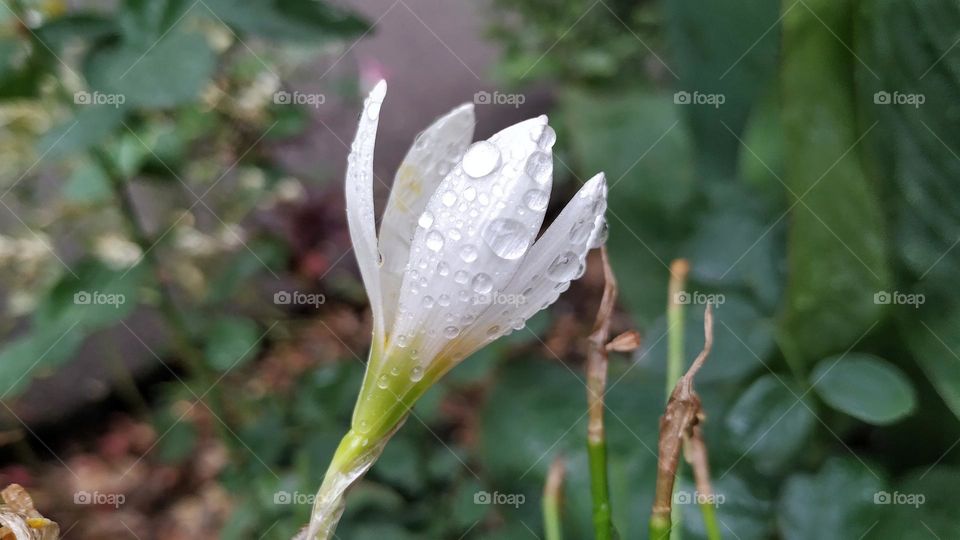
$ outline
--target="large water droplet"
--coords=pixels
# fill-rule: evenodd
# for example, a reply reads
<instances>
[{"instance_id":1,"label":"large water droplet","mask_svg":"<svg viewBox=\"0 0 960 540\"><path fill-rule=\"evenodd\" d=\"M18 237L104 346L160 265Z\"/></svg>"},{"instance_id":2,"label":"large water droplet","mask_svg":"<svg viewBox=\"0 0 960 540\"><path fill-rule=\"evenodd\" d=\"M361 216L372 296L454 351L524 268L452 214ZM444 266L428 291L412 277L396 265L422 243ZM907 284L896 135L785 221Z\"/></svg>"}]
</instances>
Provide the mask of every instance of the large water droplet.
<instances>
[{"instance_id":1,"label":"large water droplet","mask_svg":"<svg viewBox=\"0 0 960 540\"><path fill-rule=\"evenodd\" d=\"M414 382L418 382L418 381L422 380L424 374L422 367L416 366L411 369L410 376L410 380Z\"/></svg>"},{"instance_id":2,"label":"large water droplet","mask_svg":"<svg viewBox=\"0 0 960 540\"><path fill-rule=\"evenodd\" d=\"M444 243L444 238L440 231L432 230L427 233L426 238L426 246L431 250L436 252L440 251L443 247Z\"/></svg>"},{"instance_id":3,"label":"large water droplet","mask_svg":"<svg viewBox=\"0 0 960 540\"><path fill-rule=\"evenodd\" d=\"M460 257L463 261L467 263L471 263L475 261L478 257L478 251L475 246L468 244L461 248L459 253Z\"/></svg>"},{"instance_id":4,"label":"large water droplet","mask_svg":"<svg viewBox=\"0 0 960 540\"><path fill-rule=\"evenodd\" d=\"M599 247L606 243L609 235L609 229L607 221L603 220L601 224L600 229L591 241L590 245L590 249L598 248Z\"/></svg>"},{"instance_id":5,"label":"large water droplet","mask_svg":"<svg viewBox=\"0 0 960 540\"><path fill-rule=\"evenodd\" d=\"M441 196L441 203L447 207L453 207L457 200L457 195L451 190L446 190Z\"/></svg>"},{"instance_id":6,"label":"large water droplet","mask_svg":"<svg viewBox=\"0 0 960 540\"><path fill-rule=\"evenodd\" d=\"M432 225L434 221L434 217L432 213L428 211L424 211L421 215L418 220L418 225L424 228L428 228Z\"/></svg>"},{"instance_id":7,"label":"large water droplet","mask_svg":"<svg viewBox=\"0 0 960 540\"><path fill-rule=\"evenodd\" d=\"M460 334L460 329L456 326L451 325L444 328L444 336L449 339L452 339L456 337Z\"/></svg>"},{"instance_id":8,"label":"large water droplet","mask_svg":"<svg viewBox=\"0 0 960 540\"><path fill-rule=\"evenodd\" d=\"M578 270L580 262L576 254L570 251L567 251L557 256L547 269L546 275L555 282L566 282L574 278Z\"/></svg>"},{"instance_id":9,"label":"large water droplet","mask_svg":"<svg viewBox=\"0 0 960 540\"><path fill-rule=\"evenodd\" d=\"M518 221L510 218L499 218L490 222L483 230L482 237L493 252L502 258L510 260L519 258L524 254L529 246L531 236L524 225Z\"/></svg>"},{"instance_id":10,"label":"large water droplet","mask_svg":"<svg viewBox=\"0 0 960 540\"><path fill-rule=\"evenodd\" d=\"M492 290L493 280L490 276L484 273L478 273L472 280L471 284L474 291L480 294L486 294Z\"/></svg>"},{"instance_id":11,"label":"large water droplet","mask_svg":"<svg viewBox=\"0 0 960 540\"><path fill-rule=\"evenodd\" d=\"M552 178L553 164L552 156L546 152L536 151L528 157L525 167L526 174L537 182L543 184L549 181Z\"/></svg>"},{"instance_id":12,"label":"large water droplet","mask_svg":"<svg viewBox=\"0 0 960 540\"><path fill-rule=\"evenodd\" d=\"M499 151L495 145L487 141L479 141L470 146L463 157L463 169L466 174L474 178L480 178L489 174L500 164L501 156Z\"/></svg>"},{"instance_id":13,"label":"large water droplet","mask_svg":"<svg viewBox=\"0 0 960 540\"><path fill-rule=\"evenodd\" d=\"M547 192L537 189L530 189L524 194L523 199L524 202L527 207L534 211L541 211L545 209L549 200L549 196Z\"/></svg>"}]
</instances>

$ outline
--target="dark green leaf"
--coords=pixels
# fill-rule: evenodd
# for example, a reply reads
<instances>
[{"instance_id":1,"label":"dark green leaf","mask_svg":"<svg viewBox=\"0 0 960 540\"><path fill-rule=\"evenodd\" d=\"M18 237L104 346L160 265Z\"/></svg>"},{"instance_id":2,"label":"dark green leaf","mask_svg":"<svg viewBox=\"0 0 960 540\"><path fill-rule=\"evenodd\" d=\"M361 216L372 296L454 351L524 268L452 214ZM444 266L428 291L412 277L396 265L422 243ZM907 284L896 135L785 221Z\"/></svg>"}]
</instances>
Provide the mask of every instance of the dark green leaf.
<instances>
[{"instance_id":1,"label":"dark green leaf","mask_svg":"<svg viewBox=\"0 0 960 540\"><path fill-rule=\"evenodd\" d=\"M222 371L227 371L241 365L256 356L259 346L261 333L255 322L249 319L240 317L226 316L216 320L206 335L206 357L209 364L216 369Z\"/></svg>"},{"instance_id":2,"label":"dark green leaf","mask_svg":"<svg viewBox=\"0 0 960 540\"><path fill-rule=\"evenodd\" d=\"M798 385L782 376L768 374L757 379L740 398L727 415L726 424L739 448L762 472L770 474L783 469L807 443L816 422L815 405Z\"/></svg>"},{"instance_id":3,"label":"dark green leaf","mask_svg":"<svg viewBox=\"0 0 960 540\"><path fill-rule=\"evenodd\" d=\"M812 374L810 383L821 398L832 407L871 424L882 425L892 423L913 412L916 405L916 397L914 389L908 378L896 367L883 359L863 353L850 353L824 359L817 365Z\"/></svg>"},{"instance_id":4,"label":"dark green leaf","mask_svg":"<svg viewBox=\"0 0 960 540\"><path fill-rule=\"evenodd\" d=\"M863 538L876 524L882 508L873 503L876 495L884 490L884 483L877 477L878 473L854 458L832 458L815 474L798 474L789 478L782 494L780 502L779 532L785 540L847 540L853 538Z\"/></svg>"},{"instance_id":5,"label":"dark green leaf","mask_svg":"<svg viewBox=\"0 0 960 540\"><path fill-rule=\"evenodd\" d=\"M308 2L293 0L255 0L251 1L229 0L209 0L204 4L218 17L242 34L251 34L273 40L314 42L355 36L367 30L369 25L362 19L352 13L325 2L312 1Z\"/></svg>"},{"instance_id":6,"label":"dark green leaf","mask_svg":"<svg viewBox=\"0 0 960 540\"><path fill-rule=\"evenodd\" d=\"M843 0L794 8L785 14L783 64L781 72L785 160L785 180L791 191L792 203L788 243L789 279L781 339L787 344L786 354L798 357L793 361L810 363L841 350L864 335L879 320L880 306L874 302L874 294L886 288L889 275L879 201L873 185L862 168L860 141L868 127L858 131L854 111L854 95L850 65L855 61L844 42L851 40L849 24L853 1Z\"/></svg>"}]
</instances>

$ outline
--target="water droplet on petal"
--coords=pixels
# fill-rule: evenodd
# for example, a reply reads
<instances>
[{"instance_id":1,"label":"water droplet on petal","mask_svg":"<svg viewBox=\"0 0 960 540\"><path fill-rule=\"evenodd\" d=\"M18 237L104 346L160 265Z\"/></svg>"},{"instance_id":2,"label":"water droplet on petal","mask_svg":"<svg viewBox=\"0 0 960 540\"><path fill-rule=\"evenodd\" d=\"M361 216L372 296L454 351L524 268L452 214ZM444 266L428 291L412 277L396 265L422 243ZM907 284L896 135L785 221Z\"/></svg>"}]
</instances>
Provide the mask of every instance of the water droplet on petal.
<instances>
[{"instance_id":1,"label":"water droplet on petal","mask_svg":"<svg viewBox=\"0 0 960 540\"><path fill-rule=\"evenodd\" d=\"M488 336L492 336L495 335L500 332L501 328L497 325L494 325L489 328L488 327L487 334Z\"/></svg>"},{"instance_id":2,"label":"water droplet on petal","mask_svg":"<svg viewBox=\"0 0 960 540\"><path fill-rule=\"evenodd\" d=\"M552 178L553 164L552 156L546 152L537 151L530 155L525 165L525 171L528 176L541 184L548 182Z\"/></svg>"},{"instance_id":3,"label":"water droplet on petal","mask_svg":"<svg viewBox=\"0 0 960 540\"><path fill-rule=\"evenodd\" d=\"M441 196L441 203L447 207L453 207L457 200L457 194L450 190L446 190Z\"/></svg>"},{"instance_id":4,"label":"water droplet on petal","mask_svg":"<svg viewBox=\"0 0 960 540\"><path fill-rule=\"evenodd\" d=\"M490 276L484 273L477 273L470 284L475 292L481 294L486 294L492 290L493 280Z\"/></svg>"},{"instance_id":5,"label":"water droplet on petal","mask_svg":"<svg viewBox=\"0 0 960 540\"><path fill-rule=\"evenodd\" d=\"M437 262L436 270L438 275L443 276L448 276L450 268L448 263L444 261Z\"/></svg>"},{"instance_id":6,"label":"water droplet on petal","mask_svg":"<svg viewBox=\"0 0 960 540\"><path fill-rule=\"evenodd\" d=\"M426 234L426 246L431 250L436 252L440 251L443 247L444 243L444 238L440 231L432 230Z\"/></svg>"},{"instance_id":7,"label":"water droplet on petal","mask_svg":"<svg viewBox=\"0 0 960 540\"><path fill-rule=\"evenodd\" d=\"M609 229L608 224L606 220L604 220L601 225L599 230L593 238L590 243L590 249L598 248L599 247L606 243L609 235Z\"/></svg>"},{"instance_id":8,"label":"water droplet on petal","mask_svg":"<svg viewBox=\"0 0 960 540\"><path fill-rule=\"evenodd\" d=\"M570 231L570 238L572 243L577 244L582 244L587 240L593 229L593 223L586 219L581 219L573 225Z\"/></svg>"},{"instance_id":9,"label":"water droplet on petal","mask_svg":"<svg viewBox=\"0 0 960 540\"><path fill-rule=\"evenodd\" d=\"M471 202L476 199L477 194L477 190L472 186L463 191L463 196L466 201Z\"/></svg>"},{"instance_id":10,"label":"water droplet on petal","mask_svg":"<svg viewBox=\"0 0 960 540\"><path fill-rule=\"evenodd\" d=\"M433 297L428 295L429 296L425 296L422 300L422 303L425 308L432 308L434 304L435 301L434 301Z\"/></svg>"},{"instance_id":11,"label":"water droplet on petal","mask_svg":"<svg viewBox=\"0 0 960 540\"><path fill-rule=\"evenodd\" d=\"M468 244L463 246L460 250L459 254L461 259L467 263L471 263L478 258L478 252L475 246Z\"/></svg>"},{"instance_id":12,"label":"water droplet on petal","mask_svg":"<svg viewBox=\"0 0 960 540\"><path fill-rule=\"evenodd\" d=\"M395 366L391 368L390 372L392 376L398 376L400 371L399 366Z\"/></svg>"},{"instance_id":13,"label":"water droplet on petal","mask_svg":"<svg viewBox=\"0 0 960 540\"><path fill-rule=\"evenodd\" d=\"M499 218L490 222L483 230L482 237L493 252L502 258L512 260L521 257L527 250L531 237L526 228L521 222L510 218Z\"/></svg>"},{"instance_id":14,"label":"water droplet on petal","mask_svg":"<svg viewBox=\"0 0 960 540\"><path fill-rule=\"evenodd\" d=\"M454 275L454 279L457 283L462 284L466 284L469 279L469 275L466 271L458 270Z\"/></svg>"},{"instance_id":15,"label":"water droplet on petal","mask_svg":"<svg viewBox=\"0 0 960 540\"><path fill-rule=\"evenodd\" d=\"M489 174L500 164L501 158L500 152L495 145L487 141L479 141L470 146L467 150L463 158L463 169L466 174L474 178L481 178Z\"/></svg>"},{"instance_id":16,"label":"water droplet on petal","mask_svg":"<svg viewBox=\"0 0 960 540\"><path fill-rule=\"evenodd\" d=\"M445 294L441 294L438 299L438 304L443 307L448 307L450 304L450 299L449 295Z\"/></svg>"},{"instance_id":17,"label":"water droplet on petal","mask_svg":"<svg viewBox=\"0 0 960 540\"><path fill-rule=\"evenodd\" d=\"M460 334L460 329L456 326L451 325L444 328L444 336L449 339L452 339L456 337Z\"/></svg>"},{"instance_id":18,"label":"water droplet on petal","mask_svg":"<svg viewBox=\"0 0 960 540\"><path fill-rule=\"evenodd\" d=\"M419 218L418 223L419 227L428 228L432 225L434 221L434 217L432 213L428 211L424 211Z\"/></svg>"},{"instance_id":19,"label":"water droplet on petal","mask_svg":"<svg viewBox=\"0 0 960 540\"><path fill-rule=\"evenodd\" d=\"M408 339L407 335L403 334L400 334L397 338L397 344L400 348L404 348L406 347L408 343Z\"/></svg>"},{"instance_id":20,"label":"water droplet on petal","mask_svg":"<svg viewBox=\"0 0 960 540\"><path fill-rule=\"evenodd\" d=\"M570 251L567 251L557 256L547 269L546 275L552 280L558 282L566 282L571 280L576 274L578 270L580 262L576 254Z\"/></svg>"},{"instance_id":21,"label":"water droplet on petal","mask_svg":"<svg viewBox=\"0 0 960 540\"><path fill-rule=\"evenodd\" d=\"M537 189L531 189L524 194L523 201L528 208L534 211L543 211L547 206L549 196L547 192Z\"/></svg>"},{"instance_id":22,"label":"water droplet on petal","mask_svg":"<svg viewBox=\"0 0 960 540\"><path fill-rule=\"evenodd\" d=\"M458 241L461 237L461 233L459 229L453 228L448 231L448 235L451 240Z\"/></svg>"},{"instance_id":23,"label":"water droplet on petal","mask_svg":"<svg viewBox=\"0 0 960 540\"><path fill-rule=\"evenodd\" d=\"M424 374L422 367L416 366L411 369L410 376L410 380L414 382L418 382L418 381L422 380Z\"/></svg>"},{"instance_id":24,"label":"water droplet on petal","mask_svg":"<svg viewBox=\"0 0 960 540\"><path fill-rule=\"evenodd\" d=\"M377 380L377 386L382 389L386 389L388 386L389 381L386 375L381 375Z\"/></svg>"}]
</instances>

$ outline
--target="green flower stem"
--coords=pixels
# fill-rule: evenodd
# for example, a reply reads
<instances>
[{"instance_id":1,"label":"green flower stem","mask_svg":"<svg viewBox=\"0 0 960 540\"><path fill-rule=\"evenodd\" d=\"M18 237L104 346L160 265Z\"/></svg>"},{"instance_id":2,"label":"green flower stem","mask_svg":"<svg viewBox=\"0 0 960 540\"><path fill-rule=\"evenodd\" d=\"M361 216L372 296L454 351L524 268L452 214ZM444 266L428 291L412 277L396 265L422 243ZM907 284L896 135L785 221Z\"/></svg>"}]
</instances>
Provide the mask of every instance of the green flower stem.
<instances>
[{"instance_id":1,"label":"green flower stem","mask_svg":"<svg viewBox=\"0 0 960 540\"><path fill-rule=\"evenodd\" d=\"M722 540L714 506L708 502L703 502L699 505L705 525L708 540Z\"/></svg>"},{"instance_id":2,"label":"green flower stem","mask_svg":"<svg viewBox=\"0 0 960 540\"><path fill-rule=\"evenodd\" d=\"M591 489L593 504L593 520L595 535L595 540L612 540L612 517L608 486L607 471L607 456L605 440L588 442L588 453Z\"/></svg>"},{"instance_id":3,"label":"green flower stem","mask_svg":"<svg viewBox=\"0 0 960 540\"><path fill-rule=\"evenodd\" d=\"M667 311L668 333L667 371L665 401L669 401L671 395L684 370L684 339L685 335L684 304L678 301L683 292L689 270L689 264L684 258L673 261L670 268L671 276L668 288L668 304ZM666 535L658 528L664 525L657 520L651 519L651 538L659 538L680 540L680 531L681 509L673 506L672 513L672 521L675 526L667 523ZM654 530L655 520L658 532L662 536L654 536ZM682 469L682 462L677 467L678 476ZM674 487L674 494L677 488L676 483Z\"/></svg>"},{"instance_id":4,"label":"green flower stem","mask_svg":"<svg viewBox=\"0 0 960 540\"><path fill-rule=\"evenodd\" d=\"M312 540L327 540L332 537L344 509L346 492L377 460L391 437L402 425L409 414L413 405L443 372L439 363L435 363L435 367L416 380L412 375L416 363L412 358L402 357L386 359L378 345L378 340L374 338L374 346L371 350L368 365L355 407L350 429L341 441L332 459L316 496L309 526L305 538Z\"/></svg>"},{"instance_id":5,"label":"green flower stem","mask_svg":"<svg viewBox=\"0 0 960 540\"><path fill-rule=\"evenodd\" d=\"M666 516L652 516L650 522L650 540L669 540L671 532L672 526L670 518Z\"/></svg>"},{"instance_id":6,"label":"green flower stem","mask_svg":"<svg viewBox=\"0 0 960 540\"><path fill-rule=\"evenodd\" d=\"M562 540L561 504L563 483L563 477L565 473L563 459L559 458L551 465L545 485L542 502L542 509L544 517L544 522L545 540Z\"/></svg>"}]
</instances>

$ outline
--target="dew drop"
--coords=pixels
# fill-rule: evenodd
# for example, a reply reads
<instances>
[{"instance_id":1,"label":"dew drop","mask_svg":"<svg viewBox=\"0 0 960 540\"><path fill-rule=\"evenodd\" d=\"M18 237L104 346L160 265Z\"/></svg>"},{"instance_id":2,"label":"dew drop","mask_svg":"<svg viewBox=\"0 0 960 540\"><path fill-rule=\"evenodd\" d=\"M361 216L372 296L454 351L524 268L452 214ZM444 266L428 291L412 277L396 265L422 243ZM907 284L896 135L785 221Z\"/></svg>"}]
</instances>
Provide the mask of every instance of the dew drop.
<instances>
[{"instance_id":1,"label":"dew drop","mask_svg":"<svg viewBox=\"0 0 960 540\"><path fill-rule=\"evenodd\" d=\"M570 251L567 251L557 256L547 269L546 274L551 280L558 282L566 282L571 280L577 274L580 262L576 254Z\"/></svg>"},{"instance_id":2,"label":"dew drop","mask_svg":"<svg viewBox=\"0 0 960 540\"><path fill-rule=\"evenodd\" d=\"M426 245L431 251L437 252L441 250L444 244L444 238L440 231L432 230L426 234Z\"/></svg>"},{"instance_id":3,"label":"dew drop","mask_svg":"<svg viewBox=\"0 0 960 540\"><path fill-rule=\"evenodd\" d=\"M552 155L544 152L538 151L530 155L525 165L525 171L527 175L538 183L543 184L549 181L552 177L553 165Z\"/></svg>"},{"instance_id":4,"label":"dew drop","mask_svg":"<svg viewBox=\"0 0 960 540\"><path fill-rule=\"evenodd\" d=\"M492 336L495 335L500 332L501 328L497 325L494 325L489 328L488 327L487 334L488 336Z\"/></svg>"},{"instance_id":5,"label":"dew drop","mask_svg":"<svg viewBox=\"0 0 960 540\"><path fill-rule=\"evenodd\" d=\"M389 383L388 379L386 375L381 375L377 380L377 386L381 389L385 389L387 388Z\"/></svg>"},{"instance_id":6,"label":"dew drop","mask_svg":"<svg viewBox=\"0 0 960 540\"><path fill-rule=\"evenodd\" d=\"M466 284L469 279L469 275L466 271L462 270L458 270L454 275L454 279L456 283L462 284Z\"/></svg>"},{"instance_id":7,"label":"dew drop","mask_svg":"<svg viewBox=\"0 0 960 540\"><path fill-rule=\"evenodd\" d=\"M438 304L442 307L448 307L450 304L450 299L449 295L445 294L441 294L438 299Z\"/></svg>"},{"instance_id":8,"label":"dew drop","mask_svg":"<svg viewBox=\"0 0 960 540\"><path fill-rule=\"evenodd\" d=\"M441 201L444 206L449 207L453 207L457 200L457 195L451 190L446 190L441 196Z\"/></svg>"},{"instance_id":9,"label":"dew drop","mask_svg":"<svg viewBox=\"0 0 960 540\"><path fill-rule=\"evenodd\" d=\"M524 203L530 210L537 211L541 211L545 209L549 200L549 196L545 191L537 189L531 189L524 194L523 199Z\"/></svg>"},{"instance_id":10,"label":"dew drop","mask_svg":"<svg viewBox=\"0 0 960 540\"><path fill-rule=\"evenodd\" d=\"M441 261L437 263L436 270L438 275L443 276L448 276L450 269L449 264L445 261Z\"/></svg>"},{"instance_id":11,"label":"dew drop","mask_svg":"<svg viewBox=\"0 0 960 540\"><path fill-rule=\"evenodd\" d=\"M393 366L395 367L392 367L390 372L392 376L398 376L400 371L399 367L397 366Z\"/></svg>"},{"instance_id":12,"label":"dew drop","mask_svg":"<svg viewBox=\"0 0 960 540\"><path fill-rule=\"evenodd\" d=\"M419 227L428 228L432 225L434 221L434 217L432 213L428 211L424 211L419 218L418 223Z\"/></svg>"},{"instance_id":13,"label":"dew drop","mask_svg":"<svg viewBox=\"0 0 960 540\"><path fill-rule=\"evenodd\" d=\"M397 344L400 348L404 348L406 347L408 343L408 339L407 335L403 334L400 334L397 338Z\"/></svg>"},{"instance_id":14,"label":"dew drop","mask_svg":"<svg viewBox=\"0 0 960 540\"><path fill-rule=\"evenodd\" d=\"M410 380L414 382L418 382L418 381L422 380L424 374L422 367L416 366L411 369L410 376Z\"/></svg>"},{"instance_id":15,"label":"dew drop","mask_svg":"<svg viewBox=\"0 0 960 540\"><path fill-rule=\"evenodd\" d=\"M487 141L479 141L470 146L463 157L463 169L466 174L474 178L481 178L489 174L500 164L501 158L500 152L495 145Z\"/></svg>"},{"instance_id":16,"label":"dew drop","mask_svg":"<svg viewBox=\"0 0 960 540\"><path fill-rule=\"evenodd\" d=\"M598 248L599 247L606 243L609 235L609 229L608 224L606 220L604 220L601 225L599 230L596 235L592 239L590 245L590 249Z\"/></svg>"},{"instance_id":17,"label":"dew drop","mask_svg":"<svg viewBox=\"0 0 960 540\"><path fill-rule=\"evenodd\" d=\"M498 218L489 223L482 232L482 237L493 252L502 258L512 260L521 257L527 250L531 237L523 224L515 219L507 218Z\"/></svg>"},{"instance_id":18,"label":"dew drop","mask_svg":"<svg viewBox=\"0 0 960 540\"><path fill-rule=\"evenodd\" d=\"M473 279L471 283L473 289L476 293L485 294L492 290L493 282L492 278L488 275L484 273L478 273Z\"/></svg>"},{"instance_id":19,"label":"dew drop","mask_svg":"<svg viewBox=\"0 0 960 540\"><path fill-rule=\"evenodd\" d=\"M476 199L477 193L477 189L471 186L464 190L463 196L466 201L471 202Z\"/></svg>"},{"instance_id":20,"label":"dew drop","mask_svg":"<svg viewBox=\"0 0 960 540\"><path fill-rule=\"evenodd\" d=\"M434 297L427 295L429 296L424 296L422 300L422 304L425 308L429 308L428 309L433 307L435 302L433 298Z\"/></svg>"},{"instance_id":21,"label":"dew drop","mask_svg":"<svg viewBox=\"0 0 960 540\"><path fill-rule=\"evenodd\" d=\"M456 326L451 325L444 328L444 336L449 339L452 339L456 337L460 334L460 329Z\"/></svg>"},{"instance_id":22,"label":"dew drop","mask_svg":"<svg viewBox=\"0 0 960 540\"><path fill-rule=\"evenodd\" d=\"M570 230L570 240L575 244L582 244L588 239L593 227L593 223L584 218L576 222Z\"/></svg>"},{"instance_id":23,"label":"dew drop","mask_svg":"<svg viewBox=\"0 0 960 540\"><path fill-rule=\"evenodd\" d=\"M461 248L459 253L460 257L463 261L467 263L471 263L475 261L478 257L478 251L475 246L468 244Z\"/></svg>"},{"instance_id":24,"label":"dew drop","mask_svg":"<svg viewBox=\"0 0 960 540\"><path fill-rule=\"evenodd\" d=\"M358 431L361 433L365 433L369 432L370 428L369 423L365 420L361 420L358 424Z\"/></svg>"},{"instance_id":25,"label":"dew drop","mask_svg":"<svg viewBox=\"0 0 960 540\"><path fill-rule=\"evenodd\" d=\"M451 240L457 241L462 237L461 233L459 229L453 228L448 231L448 235Z\"/></svg>"}]
</instances>

